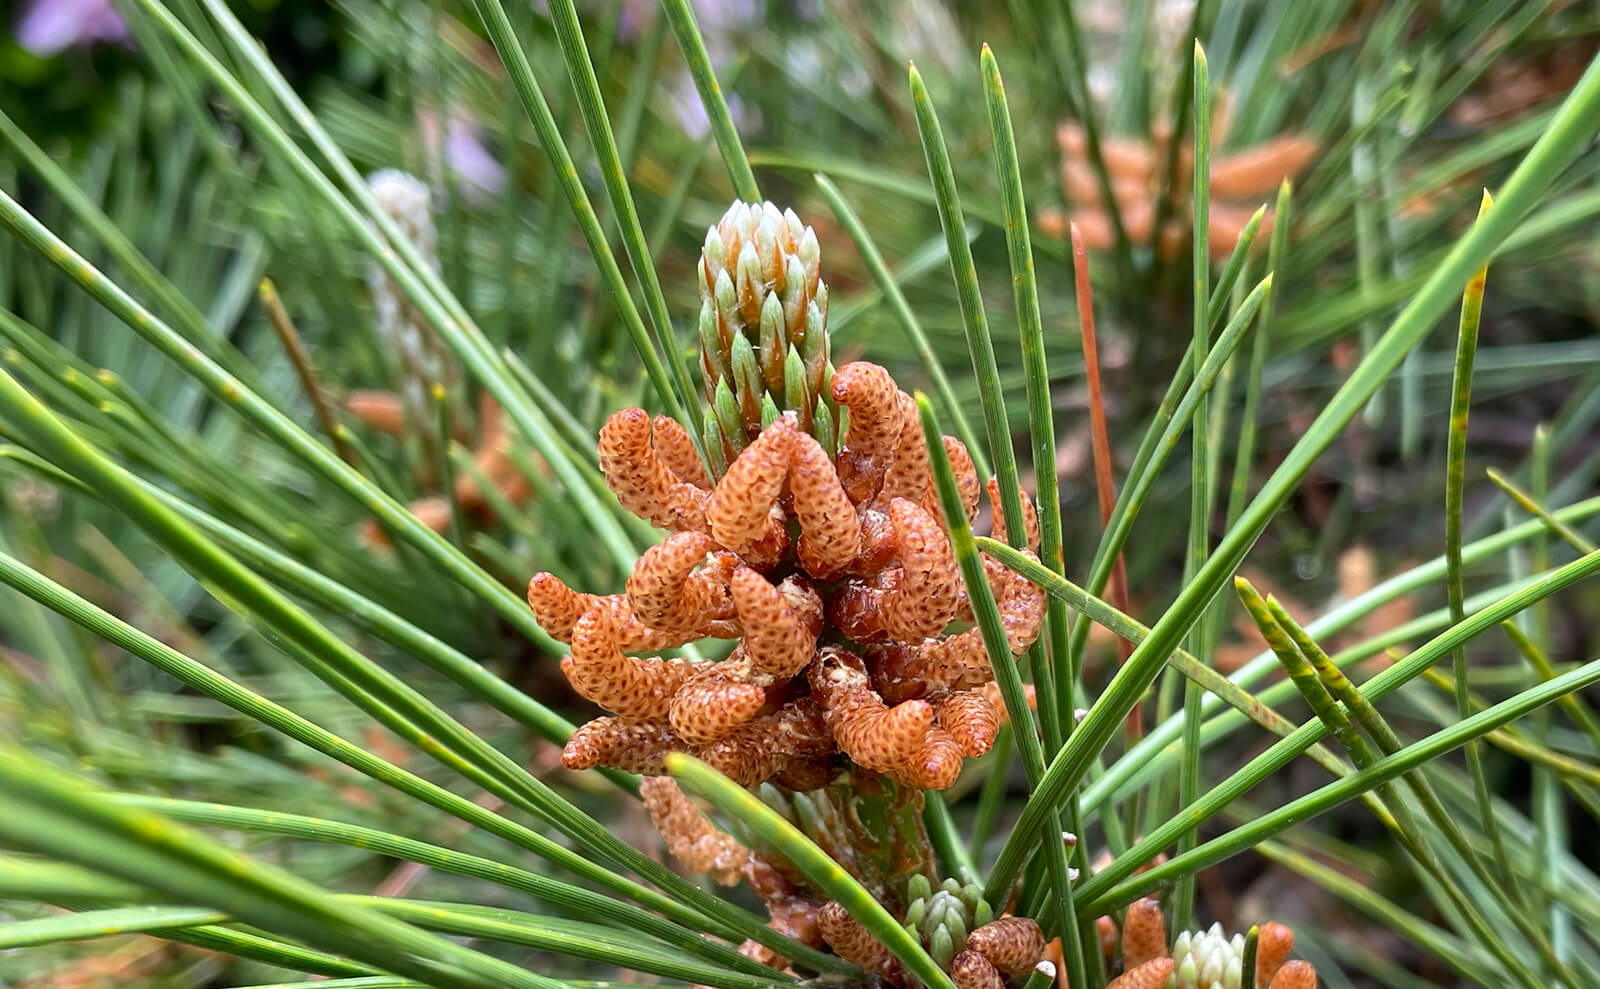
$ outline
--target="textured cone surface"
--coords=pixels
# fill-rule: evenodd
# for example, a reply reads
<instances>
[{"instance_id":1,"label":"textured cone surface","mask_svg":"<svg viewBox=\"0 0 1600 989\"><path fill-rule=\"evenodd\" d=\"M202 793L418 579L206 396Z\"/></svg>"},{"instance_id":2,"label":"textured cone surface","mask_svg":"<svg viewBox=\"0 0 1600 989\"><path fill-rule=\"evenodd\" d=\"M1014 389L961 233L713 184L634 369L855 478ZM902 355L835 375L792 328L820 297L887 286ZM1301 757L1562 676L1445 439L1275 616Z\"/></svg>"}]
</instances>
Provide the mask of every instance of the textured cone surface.
<instances>
[{"instance_id":1,"label":"textured cone surface","mask_svg":"<svg viewBox=\"0 0 1600 989\"><path fill-rule=\"evenodd\" d=\"M760 685L747 682L750 674L748 664L737 660L716 664L692 677L679 688L670 702L669 719L674 730L684 741L697 744L711 742L726 736L755 717L766 703L766 689Z\"/></svg>"},{"instance_id":2,"label":"textured cone surface","mask_svg":"<svg viewBox=\"0 0 1600 989\"><path fill-rule=\"evenodd\" d=\"M603 765L638 773L659 773L665 771L664 756L677 741L668 728L653 724L628 723L616 718L606 717L593 720L577 729L564 747L562 760L565 768L577 770L588 769Z\"/></svg>"},{"instance_id":3,"label":"textured cone surface","mask_svg":"<svg viewBox=\"0 0 1600 989\"><path fill-rule=\"evenodd\" d=\"M1167 937L1159 901L1152 898L1144 898L1129 906L1124 923L1122 940L1124 964L1131 969L1152 959L1165 956L1167 952Z\"/></svg>"},{"instance_id":4,"label":"textured cone surface","mask_svg":"<svg viewBox=\"0 0 1600 989\"><path fill-rule=\"evenodd\" d=\"M1109 984L1106 989L1162 989L1173 974L1174 967L1172 959L1163 957L1151 960L1133 969L1128 970Z\"/></svg>"},{"instance_id":5,"label":"textured cone surface","mask_svg":"<svg viewBox=\"0 0 1600 989\"><path fill-rule=\"evenodd\" d=\"M957 989L1004 989L1005 979L993 964L981 953L971 950L966 950L957 954L951 962L949 974Z\"/></svg>"},{"instance_id":6,"label":"textured cone surface","mask_svg":"<svg viewBox=\"0 0 1600 989\"><path fill-rule=\"evenodd\" d=\"M732 885L740 881L742 871L751 858L750 852L734 838L716 828L695 806L671 777L652 776L641 780L640 793L656 830L664 839L672 856L693 872L707 874L723 885Z\"/></svg>"},{"instance_id":7,"label":"textured cone surface","mask_svg":"<svg viewBox=\"0 0 1600 989\"><path fill-rule=\"evenodd\" d=\"M642 409L623 409L610 416L602 427L597 448L599 464L607 484L624 508L659 527L681 531L696 531L705 529L704 506L707 495L703 489L681 479L658 452L651 419Z\"/></svg>"},{"instance_id":8,"label":"textured cone surface","mask_svg":"<svg viewBox=\"0 0 1600 989\"><path fill-rule=\"evenodd\" d=\"M632 721L662 721L668 715L673 695L695 671L689 664L654 658L638 658L626 655L618 644L615 626L605 611L592 610L579 619L573 630L571 655L574 686L590 700L620 717Z\"/></svg>"},{"instance_id":9,"label":"textured cone surface","mask_svg":"<svg viewBox=\"0 0 1600 989\"><path fill-rule=\"evenodd\" d=\"M1261 927L1258 933L1257 960L1255 976L1256 986L1266 989L1275 974L1288 958L1293 949L1294 937L1292 930L1284 924L1276 922L1269 922Z\"/></svg>"},{"instance_id":10,"label":"textured cone surface","mask_svg":"<svg viewBox=\"0 0 1600 989\"><path fill-rule=\"evenodd\" d=\"M1308 962L1301 960L1295 960L1286 963L1279 968L1268 989L1316 989L1317 977L1314 967Z\"/></svg>"},{"instance_id":11,"label":"textured cone surface","mask_svg":"<svg viewBox=\"0 0 1600 989\"><path fill-rule=\"evenodd\" d=\"M823 905L818 914L818 925L824 940L841 957L869 971L877 971L886 966L892 957L888 949L858 922L838 902L830 901Z\"/></svg>"},{"instance_id":12,"label":"textured cone surface","mask_svg":"<svg viewBox=\"0 0 1600 989\"><path fill-rule=\"evenodd\" d=\"M1007 977L1015 976L1031 970L1042 958L1045 942L1040 926L1030 918L1010 916L997 919L971 932L965 942L968 949L980 953Z\"/></svg>"},{"instance_id":13,"label":"textured cone surface","mask_svg":"<svg viewBox=\"0 0 1600 989\"><path fill-rule=\"evenodd\" d=\"M984 693L978 689L931 694L928 699L933 704L938 725L950 734L965 756L975 758L986 754L994 743L1000 724L1000 713Z\"/></svg>"}]
</instances>

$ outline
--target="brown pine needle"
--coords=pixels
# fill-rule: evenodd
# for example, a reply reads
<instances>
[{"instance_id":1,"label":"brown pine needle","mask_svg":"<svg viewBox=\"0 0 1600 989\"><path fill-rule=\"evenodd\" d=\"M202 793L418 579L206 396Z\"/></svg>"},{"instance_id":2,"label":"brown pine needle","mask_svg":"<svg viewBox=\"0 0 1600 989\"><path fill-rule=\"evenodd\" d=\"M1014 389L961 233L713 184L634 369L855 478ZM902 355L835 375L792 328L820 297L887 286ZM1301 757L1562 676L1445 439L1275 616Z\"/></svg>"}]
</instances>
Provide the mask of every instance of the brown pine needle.
<instances>
[{"instance_id":1,"label":"brown pine needle","mask_svg":"<svg viewBox=\"0 0 1600 989\"><path fill-rule=\"evenodd\" d=\"M332 409L316 378L314 370L300 337L271 280L263 278L258 287L259 298L307 395L318 423L331 439L338 455L347 463L352 464L356 462L354 453L345 442Z\"/></svg>"},{"instance_id":2,"label":"brown pine needle","mask_svg":"<svg viewBox=\"0 0 1600 989\"><path fill-rule=\"evenodd\" d=\"M1115 494L1111 456L1101 383L1087 252L1082 235L1076 223L1071 223L1070 232L1073 249L1077 304L1080 320L1084 358L1088 384L1092 447L1102 526L1108 523L1115 504ZM1125 614L1130 612L1125 563L1119 552L1113 568L1111 582L1113 604ZM1126 730L1130 743L1142 734L1142 711L1136 705L1127 717ZM1132 644L1119 636L1117 640L1119 663L1126 662L1132 650Z\"/></svg>"}]
</instances>

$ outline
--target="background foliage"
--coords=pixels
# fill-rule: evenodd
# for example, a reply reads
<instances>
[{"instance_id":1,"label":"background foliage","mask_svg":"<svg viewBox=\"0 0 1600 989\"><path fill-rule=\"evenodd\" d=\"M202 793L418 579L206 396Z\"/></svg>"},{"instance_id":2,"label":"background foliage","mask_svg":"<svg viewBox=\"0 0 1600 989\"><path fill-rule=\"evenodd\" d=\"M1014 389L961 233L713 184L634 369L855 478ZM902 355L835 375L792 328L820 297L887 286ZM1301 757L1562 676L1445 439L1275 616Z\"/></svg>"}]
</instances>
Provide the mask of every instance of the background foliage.
<instances>
[{"instance_id":1,"label":"background foliage","mask_svg":"<svg viewBox=\"0 0 1600 989\"><path fill-rule=\"evenodd\" d=\"M527 881L420 869L358 826L538 870L524 840L442 816L417 795L430 784L470 802L501 786L514 795L503 818L653 849L647 822L611 783L556 770L552 740L584 709L516 597L532 570L551 568L578 587L617 588L634 554L653 540L597 483L591 438L615 407L660 407L627 330L629 305L647 311L654 300L623 261L631 304L600 270L510 71L472 5L360 1L239 8L236 31L217 2L119 7L131 40L43 57L6 45L0 184L14 204L0 250L2 365L130 479L121 500L43 438L39 419L14 401L3 409L1 548L14 586L43 578L44 605L8 594L0 671L8 739L119 796L91 798L7 755L7 792L70 820L96 806L101 830L69 833L149 870L144 881L15 829L0 891L15 922L47 917L57 926L0 959L0 979L39 986L62 974L116 984L228 985L360 972L350 962L249 951L214 912L360 962L349 943L318 942L312 906L362 915L328 927L369 946L407 944L394 903L333 899L328 890L591 917L585 902ZM1063 180L1058 126L1091 114L1105 137L1145 143L1159 129L1193 129L1189 39L1202 42L1215 108L1212 167L1284 135L1304 137L1317 149L1292 189L1292 223L1272 256L1264 232L1231 288L1219 284L1213 344L1270 267L1271 294L1208 398L1193 408L1212 441L1194 459L1186 439L1151 475L1125 552L1130 598L1123 610L1160 632L1199 615L1183 592L1212 549L1279 473L1293 482L1243 567L1343 663L1373 656L1368 675L1513 592L1573 581L1570 591L1498 613L1466 645L1472 665L1465 706L1420 678L1382 704L1400 738L1459 729L1479 705L1531 699L1548 675L1575 675L1594 657L1592 559L1599 346L1593 97L1565 102L1592 57L1600 19L1584 4L1238 3L1075 6L1072 17L1033 4L784 4L733 1L692 5L760 191L818 229L837 364L860 355L941 398L932 365L978 429L981 385L998 381L1029 488L1038 489L1029 413L1053 420L1066 575L1094 592L1104 553L1093 472L1082 333L1062 215L1082 215ZM1357 802L1271 834L1250 828L1324 782L1327 772L1305 759L1268 774L1248 767L1270 740L1174 674L1142 705L1154 739L1130 757L1111 739L1077 796L1086 858L1104 847L1122 879L1089 885L1079 910L1121 906L1139 837L1222 783L1260 783L1199 829L1199 842L1237 840L1239 854L1199 871L1197 920L1294 923L1328 985L1501 984L1520 965L1594 971L1599 734L1582 693L1492 735L1478 766L1441 757L1422 772L1481 864L1435 819L1398 823ZM310 351L316 384L336 401L359 389L395 388L398 371L374 329L370 246L347 219L371 220L351 188L319 187L336 147L356 174L398 167L433 187L439 279L482 331L473 374L438 426L472 424L479 392L500 381L531 496L448 528L440 545L416 537L378 546L371 521L379 491L404 506L445 474L471 470L472 437L431 458L422 436L389 437L343 416L354 481L310 457L329 451L300 374L271 328L257 285L267 276ZM698 305L692 266L705 230L737 192L668 21L651 3L586 4L586 47L680 345ZM1119 490L1132 484L1171 379L1192 370L1194 285L1185 250L1173 256L1111 244L1091 260L1107 412ZM627 252L554 23L531 4L506 13L612 251ZM282 868L317 888L149 894L183 839L135 848L149 808ZM1005 74L1018 178L1027 195L1046 375L1026 364L1017 326L1030 317L1007 288L1009 187L997 168L976 43L987 40ZM553 920L450 932L522 970L578 980L612 974L605 932ZM1006 854L1007 836L1039 782L1009 747L972 768L948 799L982 866ZM1229 594L1185 645L1296 724L1311 714ZM1541 137L1568 124L1571 160L1524 165L1529 214L1468 246L1495 253L1475 348L1458 351L1459 296L1474 267L1460 245L1470 240L1482 188L1499 193ZM165 647L418 777L396 787L286 740L264 711L225 707ZM259 409L159 349L103 285L112 282L239 381ZM67 915L38 904L192 911L154 918L81 914L102 926L205 933L175 938L219 953L137 938L75 942ZM423 758L410 690L463 726L469 773ZM200 567L127 498L166 504L247 573ZM1445 511L1452 399L1470 367L1464 506L1458 520ZM1105 697L1119 656L1112 637L1091 633L1082 671L1084 703ZM108 277L102 285L99 303L40 247L47 227ZM962 210L931 182L922 138L937 107ZM972 309L982 301L999 365L993 380L971 369ZM650 944L643 962L693 960L667 977L696 982L728 960ZM1453 616L1443 559L1448 528L1467 551L1462 608ZM1570 527L1548 528L1483 473L1492 466ZM1342 432L1317 417L1370 380L1374 392ZM950 246L971 241L972 280L947 277ZM1113 632L1140 637L1123 619L1056 588ZM1420 341L1391 374L1394 326ZM218 60L214 76L180 40L177 24ZM1163 185L1170 215L1187 218L1192 195ZM263 41L279 78L251 62L248 35ZM1210 486L1209 525L1191 522L1197 487ZM1162 746L1203 730L1205 753ZM1414 868L1416 843L1439 858L1438 872ZM407 266L445 312L450 307L414 262ZM1500 944L1448 892L1453 883ZM913 59L926 100L904 82ZM314 129L283 98L298 93Z\"/></svg>"}]
</instances>

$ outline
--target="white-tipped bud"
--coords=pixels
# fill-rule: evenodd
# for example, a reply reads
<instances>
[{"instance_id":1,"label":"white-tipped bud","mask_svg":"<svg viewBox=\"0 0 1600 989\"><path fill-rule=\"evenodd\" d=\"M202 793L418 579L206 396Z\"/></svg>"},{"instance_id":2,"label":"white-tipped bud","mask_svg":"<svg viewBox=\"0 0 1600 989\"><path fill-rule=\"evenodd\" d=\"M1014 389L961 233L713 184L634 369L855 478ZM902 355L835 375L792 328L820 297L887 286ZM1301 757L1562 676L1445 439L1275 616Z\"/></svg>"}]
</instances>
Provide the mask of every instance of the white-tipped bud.
<instances>
[{"instance_id":1,"label":"white-tipped bud","mask_svg":"<svg viewBox=\"0 0 1600 989\"><path fill-rule=\"evenodd\" d=\"M728 250L736 255L742 244L752 236L753 230L750 220L750 206L740 200L731 205L719 225Z\"/></svg>"},{"instance_id":2,"label":"white-tipped bud","mask_svg":"<svg viewBox=\"0 0 1600 989\"><path fill-rule=\"evenodd\" d=\"M709 227L702 251L702 291L707 295L714 294L717 276L725 271L726 265L725 251L722 239L716 227Z\"/></svg>"},{"instance_id":3,"label":"white-tipped bud","mask_svg":"<svg viewBox=\"0 0 1600 989\"><path fill-rule=\"evenodd\" d=\"M741 315L748 326L753 327L758 325L761 303L765 282L755 244L747 240L741 248L736 267L735 279Z\"/></svg>"},{"instance_id":4,"label":"white-tipped bud","mask_svg":"<svg viewBox=\"0 0 1600 989\"><path fill-rule=\"evenodd\" d=\"M820 247L814 231L807 226L799 237L796 252L804 267L807 293L816 294L820 277Z\"/></svg>"},{"instance_id":5,"label":"white-tipped bud","mask_svg":"<svg viewBox=\"0 0 1600 989\"><path fill-rule=\"evenodd\" d=\"M804 225L793 210L782 210L770 203L734 202L705 237L698 280L703 295L714 299L718 331L714 338L701 325L701 347L716 345L721 349L720 359L702 358L702 366L709 369L725 368L732 377L730 384L743 409L747 430L756 428L762 396L770 396L782 411L794 411L802 429L812 431L820 416L831 421L834 416L822 389L828 363L826 332L827 290L820 276L820 248L814 230ZM764 384L761 395L749 393L739 371L747 362L736 360L732 352L740 336L755 350ZM792 347L804 364L804 390L793 389L786 363ZM715 395L715 387L707 381L707 395Z\"/></svg>"},{"instance_id":6,"label":"white-tipped bud","mask_svg":"<svg viewBox=\"0 0 1600 989\"><path fill-rule=\"evenodd\" d=\"M724 324L721 328L724 349L731 344L731 334L739 319L738 306L738 293L731 275L724 269L718 273L714 293L719 315Z\"/></svg>"},{"instance_id":7,"label":"white-tipped bud","mask_svg":"<svg viewBox=\"0 0 1600 989\"><path fill-rule=\"evenodd\" d=\"M808 228L806 227L792 208L785 208L783 216L787 230L786 249L790 251L796 251Z\"/></svg>"},{"instance_id":8,"label":"white-tipped bud","mask_svg":"<svg viewBox=\"0 0 1600 989\"><path fill-rule=\"evenodd\" d=\"M1234 957L1229 960L1222 980L1224 989L1242 989L1242 958Z\"/></svg>"},{"instance_id":9,"label":"white-tipped bud","mask_svg":"<svg viewBox=\"0 0 1600 989\"><path fill-rule=\"evenodd\" d=\"M764 283L775 288L782 276L782 269L779 245L779 227L782 217L774 217L775 211L765 214L756 230L756 252L759 259Z\"/></svg>"},{"instance_id":10,"label":"white-tipped bud","mask_svg":"<svg viewBox=\"0 0 1600 989\"><path fill-rule=\"evenodd\" d=\"M1242 958L1244 947L1243 935L1226 936L1219 922L1214 924L1205 931L1180 932L1173 941L1171 953L1176 966L1174 976L1168 985L1173 989L1247 989L1242 984Z\"/></svg>"},{"instance_id":11,"label":"white-tipped bud","mask_svg":"<svg viewBox=\"0 0 1600 989\"><path fill-rule=\"evenodd\" d=\"M789 255L784 258L786 272L782 294L783 314L789 337L792 342L798 342L803 339L805 332L805 308L808 301L805 289L805 277L801 261L793 255Z\"/></svg>"}]
</instances>

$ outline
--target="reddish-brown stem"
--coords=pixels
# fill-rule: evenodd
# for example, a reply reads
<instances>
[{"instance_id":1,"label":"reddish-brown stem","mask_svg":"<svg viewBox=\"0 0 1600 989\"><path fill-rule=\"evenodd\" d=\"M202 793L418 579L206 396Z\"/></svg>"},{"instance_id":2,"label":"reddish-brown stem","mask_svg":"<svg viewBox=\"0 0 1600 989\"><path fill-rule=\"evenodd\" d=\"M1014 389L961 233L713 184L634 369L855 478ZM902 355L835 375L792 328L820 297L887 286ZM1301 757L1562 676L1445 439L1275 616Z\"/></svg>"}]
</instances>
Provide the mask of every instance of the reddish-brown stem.
<instances>
[{"instance_id":1,"label":"reddish-brown stem","mask_svg":"<svg viewBox=\"0 0 1600 989\"><path fill-rule=\"evenodd\" d=\"M347 463L355 464L355 455L341 434L333 411L317 380L313 366L298 333L271 280L263 278L258 287L259 298L307 395L318 423L329 436L340 458Z\"/></svg>"},{"instance_id":2,"label":"reddish-brown stem","mask_svg":"<svg viewBox=\"0 0 1600 989\"><path fill-rule=\"evenodd\" d=\"M1115 494L1111 456L1101 383L1087 252L1077 223L1069 226L1073 250L1076 294L1089 395L1092 448L1102 525L1108 524L1115 503ZM1111 579L1112 601L1119 610L1129 613L1129 599L1124 561L1120 551L1114 563ZM1135 706L1129 714L1125 729L1130 742L1142 735L1141 709ZM1125 662L1131 653L1132 644L1118 637L1119 662Z\"/></svg>"}]
</instances>

